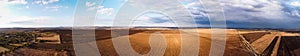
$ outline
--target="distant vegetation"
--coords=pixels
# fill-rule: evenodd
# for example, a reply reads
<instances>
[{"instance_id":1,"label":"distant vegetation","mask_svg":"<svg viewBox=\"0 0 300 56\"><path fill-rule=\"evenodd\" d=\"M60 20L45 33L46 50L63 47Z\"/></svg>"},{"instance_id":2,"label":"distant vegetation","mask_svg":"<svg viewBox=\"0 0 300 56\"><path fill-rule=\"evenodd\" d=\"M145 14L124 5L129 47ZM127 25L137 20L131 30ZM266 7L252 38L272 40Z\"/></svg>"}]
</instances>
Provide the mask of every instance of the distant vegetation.
<instances>
[{"instance_id":1,"label":"distant vegetation","mask_svg":"<svg viewBox=\"0 0 300 56\"><path fill-rule=\"evenodd\" d=\"M19 32L15 32L17 33L0 33L0 44L1 46L5 46L9 44L21 44L26 42L29 43L31 42L35 42L37 37L41 35L33 33Z\"/></svg>"},{"instance_id":2,"label":"distant vegetation","mask_svg":"<svg viewBox=\"0 0 300 56\"><path fill-rule=\"evenodd\" d=\"M40 34L33 33L29 32L14 32L12 33L0 33L0 47L9 48L7 49L13 50L18 47L23 46L25 46L36 42L37 41L36 38L41 36L40 35Z\"/></svg>"}]
</instances>

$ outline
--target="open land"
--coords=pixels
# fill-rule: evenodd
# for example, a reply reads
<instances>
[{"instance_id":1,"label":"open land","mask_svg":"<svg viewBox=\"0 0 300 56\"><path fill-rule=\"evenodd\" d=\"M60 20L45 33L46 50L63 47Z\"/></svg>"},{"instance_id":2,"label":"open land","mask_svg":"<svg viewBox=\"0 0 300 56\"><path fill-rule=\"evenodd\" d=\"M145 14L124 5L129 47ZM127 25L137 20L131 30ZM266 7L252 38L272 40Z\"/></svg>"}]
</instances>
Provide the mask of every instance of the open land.
<instances>
[{"instance_id":1,"label":"open land","mask_svg":"<svg viewBox=\"0 0 300 56\"><path fill-rule=\"evenodd\" d=\"M113 39L122 40L129 39L133 50L138 53L143 55L151 52L151 44L148 42L160 42L157 40L150 40L155 36L160 35L164 37L166 45L163 55L166 56L179 56L181 52L182 45L199 45L198 50L199 56L206 56L211 55L209 52L215 48L211 48L212 45L222 45L222 43L216 43L212 44L212 40L219 41L226 41L225 46L225 50L219 50L224 51L223 56L253 56L257 55L258 56L262 55L267 56L299 56L300 48L300 41L298 41L300 34L300 32L291 32L293 33L283 31L273 30L251 30L229 29L218 29L221 30L226 30L225 34L226 38L224 39L212 38L213 32L211 29L205 28L182 29L182 30L177 29L159 28L137 28L129 29L129 34L117 34L119 32L113 32L110 30L124 30L121 28L116 29L106 28L100 28L95 30L95 34L83 33L79 35L82 37L86 37L90 36L95 35L95 41L83 41L78 44L91 43L97 43L96 49L97 48L99 53L103 56L117 56L119 55L115 48L113 43ZM39 55L48 56L76 56L73 44L72 35L72 29L68 28L64 29L44 29L38 28L40 29L25 29L27 30L17 29L19 30L9 29L8 31L2 30L3 33L12 32L27 32L34 32L42 35L35 38L37 41L31 44L25 45L27 46L22 46L12 50L13 51L8 51L10 48L0 47L0 51L3 52L2 55L10 56L14 56L18 55L23 56L41 56ZM185 39L184 37L188 38L192 38L199 39L198 44L192 43L182 43L182 40L189 41L193 42L193 39ZM89 29L81 29L78 31L94 31ZM111 36L115 33L117 36ZM159 34L152 34L154 33L161 33ZM118 48L123 48L122 46Z\"/></svg>"}]
</instances>

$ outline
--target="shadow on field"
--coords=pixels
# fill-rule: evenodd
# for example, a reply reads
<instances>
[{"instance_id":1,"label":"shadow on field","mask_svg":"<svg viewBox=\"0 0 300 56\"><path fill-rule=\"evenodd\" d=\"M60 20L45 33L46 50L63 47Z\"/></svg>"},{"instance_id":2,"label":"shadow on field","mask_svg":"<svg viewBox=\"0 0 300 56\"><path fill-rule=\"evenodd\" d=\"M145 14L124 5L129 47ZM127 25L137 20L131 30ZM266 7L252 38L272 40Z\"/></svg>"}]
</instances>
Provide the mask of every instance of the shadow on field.
<instances>
[{"instance_id":1,"label":"shadow on field","mask_svg":"<svg viewBox=\"0 0 300 56\"><path fill-rule=\"evenodd\" d=\"M64 30L44 30L40 32L54 32L59 34L60 36L61 41L61 45L50 45L53 47L59 47L59 48L61 47L70 53L67 53L72 56L75 56L75 53L73 47L72 43L73 45L72 38L72 30L62 29ZM111 36L111 30L95 30L95 37L96 41L100 41L102 40L109 39L113 38ZM135 34L140 32L144 32L144 30L130 30L129 33L129 35ZM44 48L50 48L51 48L52 47L48 47L47 47L48 45L39 44L38 46L40 46ZM94 31L92 30L78 30L81 31ZM119 36L124 36L128 34L120 35L119 33ZM99 45L102 45L100 44L99 43L98 48L101 49ZM89 36L88 34L83 34L81 35L85 35ZM45 47L43 47L44 45Z\"/></svg>"},{"instance_id":2,"label":"shadow on field","mask_svg":"<svg viewBox=\"0 0 300 56\"><path fill-rule=\"evenodd\" d=\"M278 55L276 56L300 56L300 40L299 42L300 38L299 36L282 36L281 43L279 48Z\"/></svg>"}]
</instances>

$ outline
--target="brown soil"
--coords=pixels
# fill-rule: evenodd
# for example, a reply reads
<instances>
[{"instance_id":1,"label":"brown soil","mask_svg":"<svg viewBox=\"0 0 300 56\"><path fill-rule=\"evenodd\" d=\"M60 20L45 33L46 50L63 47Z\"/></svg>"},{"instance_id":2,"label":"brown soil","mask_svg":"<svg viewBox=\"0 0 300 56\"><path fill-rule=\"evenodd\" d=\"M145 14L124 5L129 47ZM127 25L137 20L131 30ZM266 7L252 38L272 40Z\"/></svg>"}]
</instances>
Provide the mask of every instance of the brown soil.
<instances>
[{"instance_id":1,"label":"brown soil","mask_svg":"<svg viewBox=\"0 0 300 56\"><path fill-rule=\"evenodd\" d=\"M45 56L68 56L67 52L65 51L58 51L50 49L36 49L30 48L24 47L26 48L20 48L16 50L14 50L14 52L4 55L7 56L42 56L40 55Z\"/></svg>"},{"instance_id":2,"label":"brown soil","mask_svg":"<svg viewBox=\"0 0 300 56\"><path fill-rule=\"evenodd\" d=\"M149 37L150 37L152 33L159 32L165 37L167 43L167 47L164 56L179 56L181 47L181 42L182 38L180 38L180 32L177 30L151 30L147 29L149 30L130 30L129 37L129 38L131 45L136 52L141 54L145 54L149 53L151 48L149 42ZM35 52L39 54L39 52L44 52L42 51L50 49L63 48L63 50L65 50L61 52L57 51L45 51L45 54L40 54L41 55L52 54L56 52L72 56L75 56L75 54L72 41L72 31L70 30L45 30L41 32L54 32L59 34L61 38L61 43L63 43L59 45L39 44L35 44L36 48L33 49L29 48L22 49L18 49L20 53L29 53L25 51L31 51L31 49L34 54ZM240 38L240 35L238 35L238 30L227 30L226 39L226 44L224 56L255 56L249 50L248 51L244 45L244 44ZM96 30L95 32L97 47L102 56L118 56L118 55L114 47L112 40L111 31L109 30ZM199 37L200 43L199 56L209 56L211 48L211 33L210 29L199 29L200 33L195 33L195 34L199 34L201 36ZM269 32L256 32L252 33L247 33L242 35L246 38L247 42L248 41L251 43L255 41L260 38L266 34L269 34ZM122 38L122 36L127 36L125 35L120 34L120 35L113 38ZM195 35L191 34L187 36L193 37ZM298 49L292 49L297 53ZM92 41L85 41L87 42L82 42L84 43L88 43ZM283 50L291 50L289 49L280 49ZM286 42L287 43L289 43L296 44L291 42ZM84 31L89 31L87 30L81 30ZM20 51L24 51L25 52L20 52ZM67 51L66 54L64 51ZM116 33L118 32L114 32L112 33ZM282 46L285 47L287 46ZM285 52L280 52L283 53Z\"/></svg>"},{"instance_id":3,"label":"brown soil","mask_svg":"<svg viewBox=\"0 0 300 56\"><path fill-rule=\"evenodd\" d=\"M245 39L251 43L260 38L266 34L270 34L270 32L253 32L255 33L250 33L242 34L245 38Z\"/></svg>"}]
</instances>

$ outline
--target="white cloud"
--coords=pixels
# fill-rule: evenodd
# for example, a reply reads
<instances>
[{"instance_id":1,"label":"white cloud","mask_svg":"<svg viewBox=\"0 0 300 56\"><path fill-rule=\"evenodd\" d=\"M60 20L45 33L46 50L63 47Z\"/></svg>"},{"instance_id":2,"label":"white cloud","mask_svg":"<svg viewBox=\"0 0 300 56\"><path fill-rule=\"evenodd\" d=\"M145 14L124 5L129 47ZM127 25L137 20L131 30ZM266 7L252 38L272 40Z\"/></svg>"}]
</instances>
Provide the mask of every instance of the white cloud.
<instances>
[{"instance_id":1,"label":"white cloud","mask_svg":"<svg viewBox=\"0 0 300 56\"><path fill-rule=\"evenodd\" d=\"M199 1L197 0L177 0L181 2L186 2L191 3L192 2Z\"/></svg>"},{"instance_id":2,"label":"white cloud","mask_svg":"<svg viewBox=\"0 0 300 56\"><path fill-rule=\"evenodd\" d=\"M44 8L49 9L52 11L57 11L62 8L69 8L65 6L61 6L58 5L54 6L49 6Z\"/></svg>"},{"instance_id":3,"label":"white cloud","mask_svg":"<svg viewBox=\"0 0 300 56\"><path fill-rule=\"evenodd\" d=\"M0 4L0 14L1 18L0 19L3 17L9 16L11 13L10 14L10 9L9 9L5 6L1 6Z\"/></svg>"},{"instance_id":4,"label":"white cloud","mask_svg":"<svg viewBox=\"0 0 300 56\"><path fill-rule=\"evenodd\" d=\"M200 2L192 2L186 5L190 8L191 7L202 7Z\"/></svg>"},{"instance_id":5,"label":"white cloud","mask_svg":"<svg viewBox=\"0 0 300 56\"><path fill-rule=\"evenodd\" d=\"M47 22L46 20L51 19L49 17L45 16L35 17L23 16L20 16L16 17L4 17L1 19L0 20L1 21L2 21L0 24L8 24L15 23L22 24L27 23L30 24L28 23L33 24L43 24Z\"/></svg>"},{"instance_id":6,"label":"white cloud","mask_svg":"<svg viewBox=\"0 0 300 56\"><path fill-rule=\"evenodd\" d=\"M29 6L26 6L27 9L29 9Z\"/></svg>"},{"instance_id":7,"label":"white cloud","mask_svg":"<svg viewBox=\"0 0 300 56\"><path fill-rule=\"evenodd\" d=\"M96 4L96 2L88 2L88 1L84 4L88 7L95 6Z\"/></svg>"},{"instance_id":8,"label":"white cloud","mask_svg":"<svg viewBox=\"0 0 300 56\"><path fill-rule=\"evenodd\" d=\"M128 6L132 6L131 7L136 9L128 9L124 8L123 10L121 7L121 10L129 11L134 13L138 13L138 12L140 13L145 12L147 11L142 11L142 12L138 10L150 10L159 11L156 13L167 14L166 16L168 16L177 23L181 25L177 25L180 26L191 27L195 27L196 25L195 21L192 16L190 12L189 14L189 11L180 1L176 0L163 0L165 1L159 0L128 0L128 2L124 5ZM190 2L194 0L186 0L186 1ZM124 13L126 15L131 13ZM116 17L119 18L124 18L122 17ZM180 0L183 1L184 1L184 0ZM138 16L137 14L136 16ZM136 10L138 11L135 11Z\"/></svg>"},{"instance_id":9,"label":"white cloud","mask_svg":"<svg viewBox=\"0 0 300 56\"><path fill-rule=\"evenodd\" d=\"M132 6L134 6L140 9L149 9L149 7L152 7L154 9L160 8L160 9L164 8L163 9L175 7L173 6L183 5L181 4L180 3L180 2L176 0L163 0L165 1L157 0L128 0L128 4Z\"/></svg>"},{"instance_id":10,"label":"white cloud","mask_svg":"<svg viewBox=\"0 0 300 56\"><path fill-rule=\"evenodd\" d=\"M211 16L217 16L209 13L222 13L224 9L205 9L208 8L218 7L220 6L214 6L217 5L221 5L220 8L224 8L226 21L227 20L229 23L233 23L233 25L236 25L244 27L246 26L261 27L275 27L298 28L294 26L293 26L300 22L299 17L293 17L300 14L299 12L299 7L295 8L291 8L294 9L298 9L298 10L294 10L289 13L291 14L288 14L284 11L282 10L286 9L284 5L283 7L283 2L271 0L230 0L232 1L224 0L199 0L201 1L207 6L203 6L201 3L197 2L191 2L191 3L187 5L194 15L199 15L207 14ZM189 14L179 13L176 12L182 12L183 9L178 8L174 8L174 6L179 6L175 4L177 3L175 2L171 2L174 0L164 0L164 3L159 0L128 0L128 3L135 7L135 8L142 9L154 9L159 8L163 10L162 12L168 12L172 11L174 13L170 14L173 16L177 16L175 20L181 18L179 19L183 22L189 22L193 21L189 18ZM298 6L298 2L292 2L293 6ZM208 4L216 4L214 5L207 5ZM148 8L150 7L155 7L153 8ZM204 16L203 18L205 18L205 15ZM221 16L222 18L222 15L218 15Z\"/></svg>"},{"instance_id":11,"label":"white cloud","mask_svg":"<svg viewBox=\"0 0 300 56\"><path fill-rule=\"evenodd\" d=\"M300 2L291 2L290 5L295 6L300 6Z\"/></svg>"},{"instance_id":12,"label":"white cloud","mask_svg":"<svg viewBox=\"0 0 300 56\"><path fill-rule=\"evenodd\" d=\"M3 4L26 4L29 3L25 0L0 0L0 5Z\"/></svg>"},{"instance_id":13,"label":"white cloud","mask_svg":"<svg viewBox=\"0 0 300 56\"><path fill-rule=\"evenodd\" d=\"M220 2L216 1L209 1L209 3L205 3L206 5L205 7L217 7L212 5L207 5L208 4L215 4L219 3L223 6L220 7L224 8L225 13L225 17L227 21L228 26L241 27L252 27L273 28L300 28L300 27L294 25L298 24L300 21L299 19L296 19L300 17L294 17L298 15L299 15L299 10L292 10L296 8L294 7L285 5L286 2L277 1L271 0L233 0L229 1L225 0L220 0ZM221 12L213 9L199 9L205 12L206 14L209 13L214 13ZM223 9L219 9L217 10L221 10ZM208 2L206 0L204 1ZM291 8L286 8L289 7Z\"/></svg>"},{"instance_id":14,"label":"white cloud","mask_svg":"<svg viewBox=\"0 0 300 56\"><path fill-rule=\"evenodd\" d=\"M141 16L136 18L138 19L133 20L132 24L129 25L132 26L161 26L168 27L172 27L176 26L176 24L172 22L172 20L168 18L164 17L156 17L145 15ZM97 18L96 21L95 20L97 26L123 26L121 25L113 25L113 23L114 23L112 18ZM119 22L121 21L116 21Z\"/></svg>"},{"instance_id":15,"label":"white cloud","mask_svg":"<svg viewBox=\"0 0 300 56\"><path fill-rule=\"evenodd\" d=\"M294 10L289 13L286 13L294 16L296 16L300 17L300 11Z\"/></svg>"},{"instance_id":16,"label":"white cloud","mask_svg":"<svg viewBox=\"0 0 300 56\"><path fill-rule=\"evenodd\" d=\"M97 14L110 16L114 13L114 9L112 8L102 8L98 10L97 9Z\"/></svg>"},{"instance_id":17,"label":"white cloud","mask_svg":"<svg viewBox=\"0 0 300 56\"><path fill-rule=\"evenodd\" d=\"M91 2L87 1L85 4L86 8L87 7L86 11L95 11L96 10L98 15L104 16L103 15L109 16L113 15L114 11L114 8L105 8L104 6L98 5L100 6L96 5L96 2Z\"/></svg>"},{"instance_id":18,"label":"white cloud","mask_svg":"<svg viewBox=\"0 0 300 56\"><path fill-rule=\"evenodd\" d=\"M86 3L87 9L85 10L90 11L92 11L96 10L98 15L102 15L103 16L104 15L109 16L113 15L114 11L114 8L104 8L106 7L99 5L101 6L95 6L95 5L93 2L92 4L89 2Z\"/></svg>"},{"instance_id":19,"label":"white cloud","mask_svg":"<svg viewBox=\"0 0 300 56\"><path fill-rule=\"evenodd\" d=\"M54 18L56 17L44 16L39 16L35 17L25 16L19 16L17 17L4 17L0 19L1 22L0 23L1 27L0 25L0 28L7 27L51 27L66 26L72 26L72 22L74 21L70 20L73 17L58 17Z\"/></svg>"},{"instance_id":20,"label":"white cloud","mask_svg":"<svg viewBox=\"0 0 300 56\"><path fill-rule=\"evenodd\" d=\"M99 7L95 6L90 6L92 7L88 7L87 10L87 11L91 11L101 9L105 7L103 6L97 6Z\"/></svg>"},{"instance_id":21,"label":"white cloud","mask_svg":"<svg viewBox=\"0 0 300 56\"><path fill-rule=\"evenodd\" d=\"M256 18L265 19L284 19L284 13L282 11L283 7L281 5L278 1L260 0L242 0L244 1L237 0L227 1L223 0L220 2L224 4L223 8L224 6L225 11L227 14L227 16L231 16L227 19L232 20L242 20L246 21L247 20Z\"/></svg>"},{"instance_id":22,"label":"white cloud","mask_svg":"<svg viewBox=\"0 0 300 56\"><path fill-rule=\"evenodd\" d=\"M59 2L59 0L36 0L35 3L36 4L45 5L56 2Z\"/></svg>"},{"instance_id":23,"label":"white cloud","mask_svg":"<svg viewBox=\"0 0 300 56\"><path fill-rule=\"evenodd\" d=\"M100 6L96 5L96 2L91 2L87 1L85 4L86 8L87 6L87 11L92 11L104 8L104 6Z\"/></svg>"},{"instance_id":24,"label":"white cloud","mask_svg":"<svg viewBox=\"0 0 300 56\"><path fill-rule=\"evenodd\" d=\"M138 17L135 21L134 19L134 23L132 23L132 26L161 26L168 27L172 27L176 26L176 24L172 22L172 20L168 18L164 17L156 17L158 18L146 16L142 16Z\"/></svg>"},{"instance_id":25,"label":"white cloud","mask_svg":"<svg viewBox=\"0 0 300 56\"><path fill-rule=\"evenodd\" d=\"M201 14L206 13L204 14L212 13L223 12L218 10L223 10L221 9L205 9L211 7L216 7L215 5L206 5L208 4L220 4L223 9L224 7L225 15L225 16L227 20L238 21L257 21L252 19L258 19L256 18L263 19L283 19L285 18L285 14L282 11L283 7L282 6L278 1L260 0L242 0L244 1L238 0L233 0L229 1L225 0L220 0L220 2L218 1L206 1L201 3L207 4L203 7L199 5L202 5L199 3L192 3L188 4L192 7L195 7L199 10L194 12Z\"/></svg>"},{"instance_id":26,"label":"white cloud","mask_svg":"<svg viewBox=\"0 0 300 56\"><path fill-rule=\"evenodd\" d=\"M87 11L97 10L97 14L100 15L104 16L103 15L109 16L113 15L114 11L114 9L112 8L104 8L101 6L97 7L92 7L87 9Z\"/></svg>"},{"instance_id":27,"label":"white cloud","mask_svg":"<svg viewBox=\"0 0 300 56\"><path fill-rule=\"evenodd\" d=\"M8 20L7 22L7 18L9 18L13 16L13 14L11 12L10 6L9 5L21 4L25 4L29 3L25 0L0 0L0 21L3 21L0 23L9 22ZM11 18L10 20L12 20ZM21 18L20 20L22 20Z\"/></svg>"}]
</instances>

